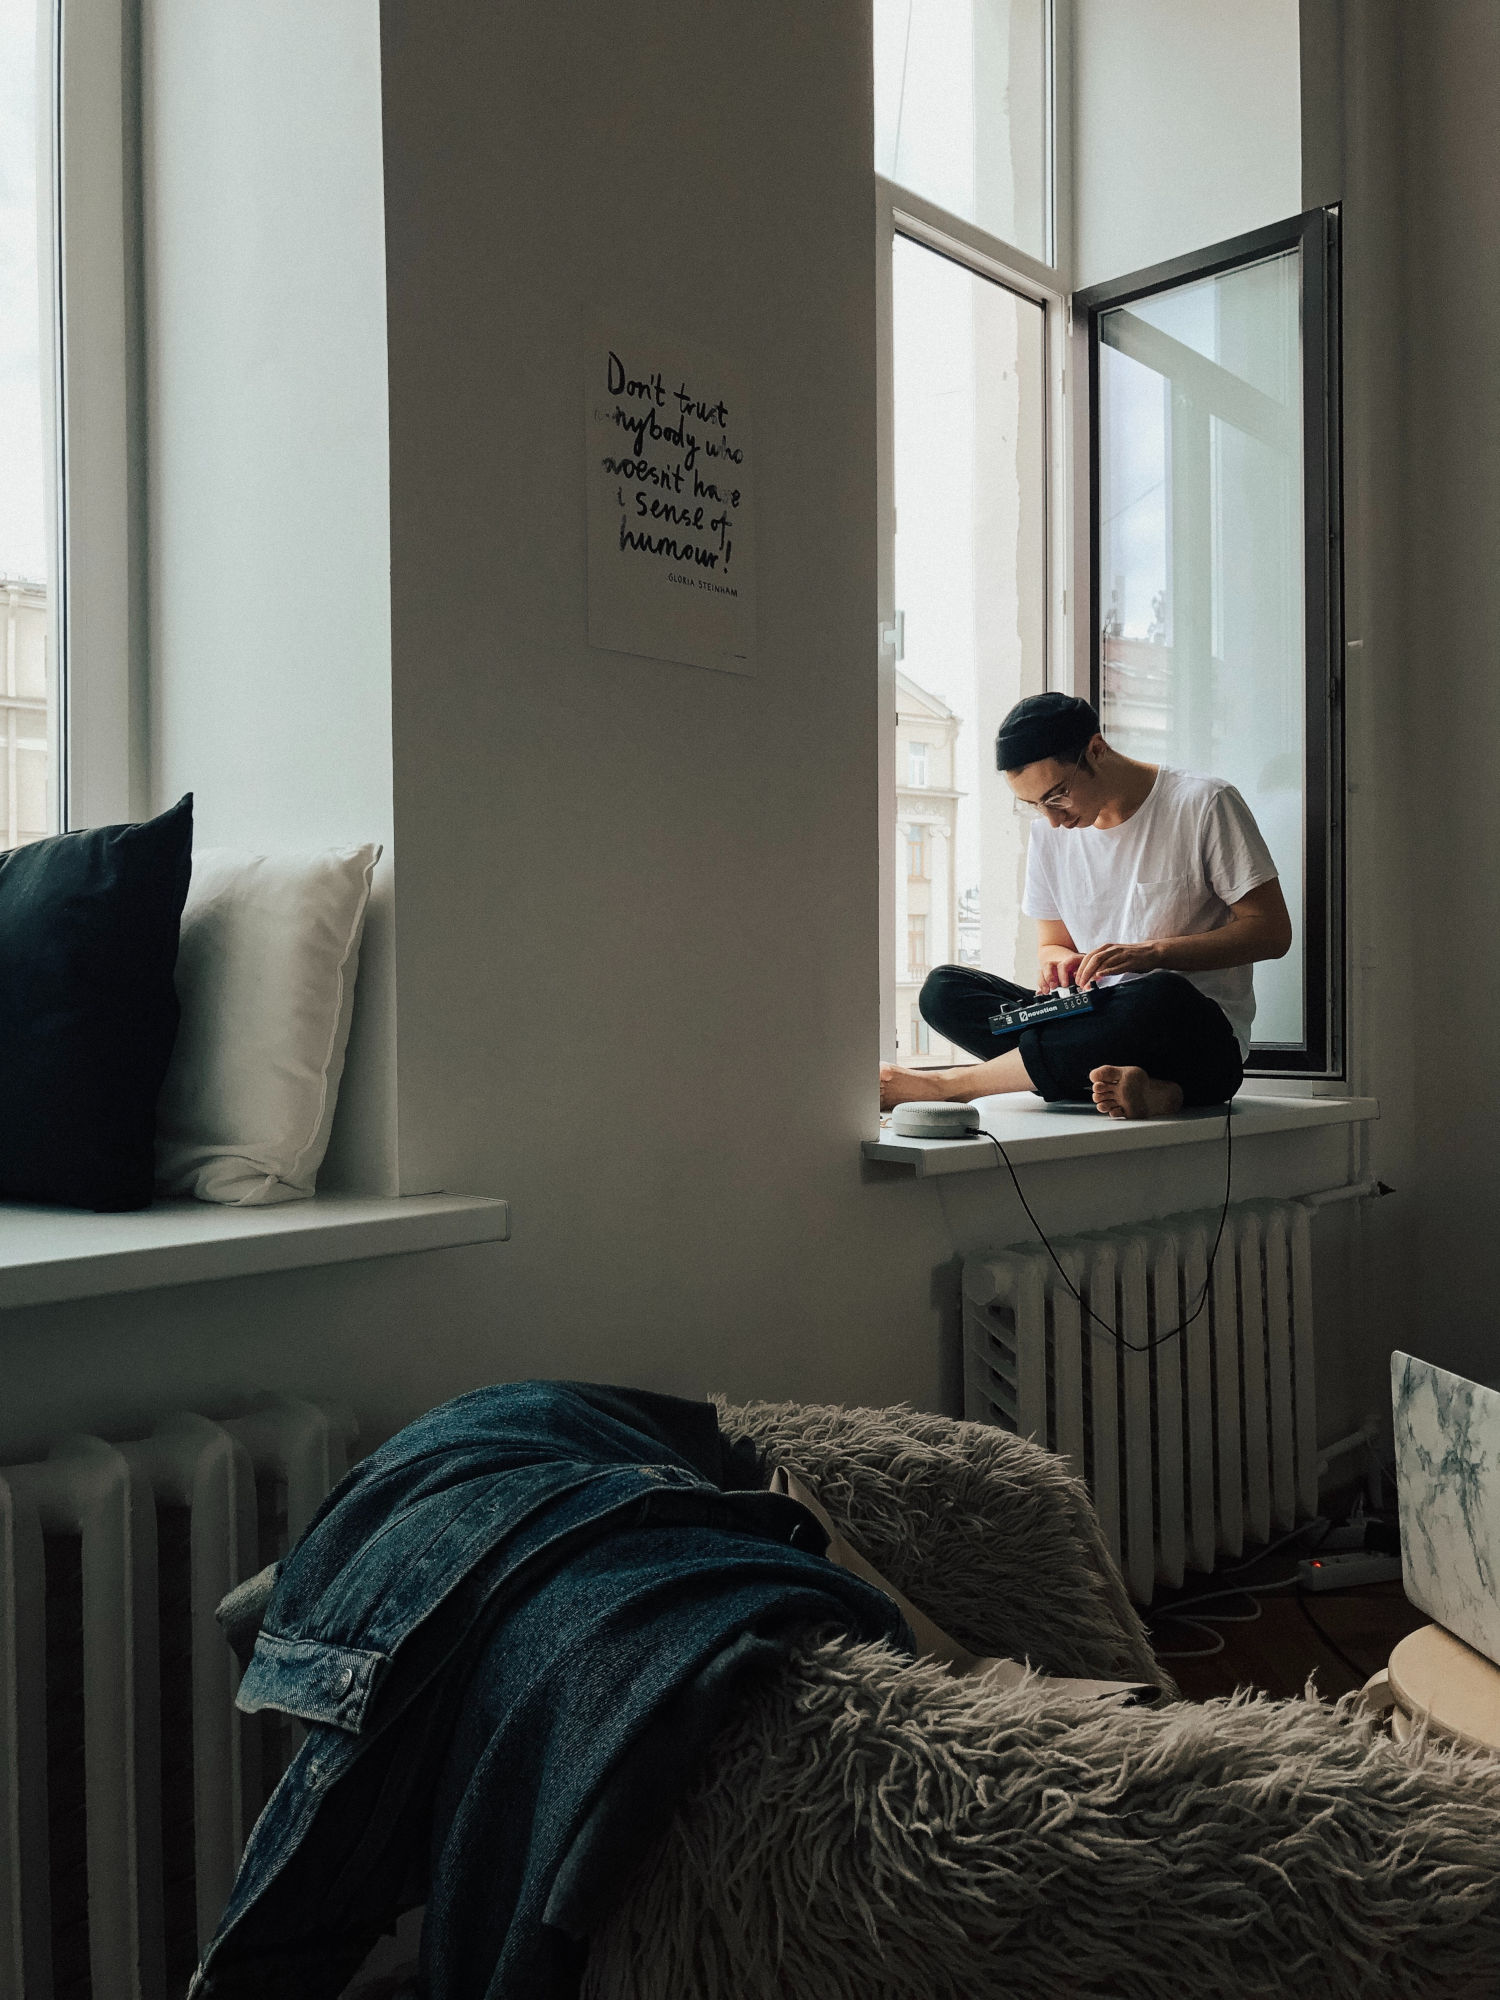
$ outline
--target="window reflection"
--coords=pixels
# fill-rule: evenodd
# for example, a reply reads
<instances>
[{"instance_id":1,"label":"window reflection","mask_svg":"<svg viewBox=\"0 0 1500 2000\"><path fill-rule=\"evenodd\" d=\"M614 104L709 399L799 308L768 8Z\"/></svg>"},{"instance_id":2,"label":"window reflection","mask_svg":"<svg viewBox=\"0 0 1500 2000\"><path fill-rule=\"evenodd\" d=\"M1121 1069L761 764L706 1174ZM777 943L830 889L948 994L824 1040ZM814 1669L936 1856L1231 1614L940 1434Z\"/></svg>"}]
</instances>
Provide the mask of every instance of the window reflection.
<instances>
[{"instance_id":1,"label":"window reflection","mask_svg":"<svg viewBox=\"0 0 1500 2000\"><path fill-rule=\"evenodd\" d=\"M1100 313L1099 326L1100 459L1101 719L1110 740L1129 755L1225 777L1245 795L1277 862L1296 933L1291 954L1256 967L1257 1045L1303 1041L1303 958L1305 679L1302 425L1299 322L1300 256L1291 251Z\"/></svg>"}]
</instances>

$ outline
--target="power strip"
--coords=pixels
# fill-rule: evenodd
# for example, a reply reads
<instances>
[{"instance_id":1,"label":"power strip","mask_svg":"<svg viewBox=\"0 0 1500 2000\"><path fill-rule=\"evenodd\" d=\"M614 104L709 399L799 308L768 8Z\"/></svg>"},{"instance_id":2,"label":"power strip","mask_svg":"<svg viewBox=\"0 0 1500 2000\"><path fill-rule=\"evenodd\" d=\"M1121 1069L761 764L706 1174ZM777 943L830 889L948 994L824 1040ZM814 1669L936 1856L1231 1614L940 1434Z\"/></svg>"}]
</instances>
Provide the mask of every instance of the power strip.
<instances>
[{"instance_id":1,"label":"power strip","mask_svg":"<svg viewBox=\"0 0 1500 2000\"><path fill-rule=\"evenodd\" d=\"M1303 1589L1318 1593L1400 1579L1402 1575L1401 1557L1364 1551L1306 1557L1298 1564L1298 1580Z\"/></svg>"}]
</instances>

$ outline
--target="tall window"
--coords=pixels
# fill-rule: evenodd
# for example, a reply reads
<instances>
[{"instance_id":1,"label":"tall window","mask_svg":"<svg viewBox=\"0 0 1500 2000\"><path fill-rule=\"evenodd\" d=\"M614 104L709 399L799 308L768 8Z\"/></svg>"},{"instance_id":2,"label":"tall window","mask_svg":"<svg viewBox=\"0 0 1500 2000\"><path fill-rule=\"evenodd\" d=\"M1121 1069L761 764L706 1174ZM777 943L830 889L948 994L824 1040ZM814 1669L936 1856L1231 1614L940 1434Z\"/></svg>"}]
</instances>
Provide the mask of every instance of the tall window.
<instances>
[{"instance_id":1,"label":"tall window","mask_svg":"<svg viewBox=\"0 0 1500 2000\"><path fill-rule=\"evenodd\" d=\"M1125 753L1228 778L1247 799L1275 858L1295 931L1288 957L1256 966L1255 1068L1305 1073L1333 1071L1339 1061L1336 981L1339 923L1332 803L1337 795L1338 566L1335 218L1319 212L1082 295L1090 326L1097 470L1094 494L1095 682L1105 733Z\"/></svg>"},{"instance_id":2,"label":"tall window","mask_svg":"<svg viewBox=\"0 0 1500 2000\"><path fill-rule=\"evenodd\" d=\"M1060 565L1052 560L1061 522L1060 407L1067 310L1065 281L1053 265L1050 0L874 0L877 188L886 230L882 264L882 618L896 764L885 805L888 827L909 817L904 791L922 790L930 837L923 879L899 865L886 875L887 967L883 1006L888 1051L946 1062L969 1060L940 1037L914 1034L918 965L960 961L1031 982L1035 975L1035 928L1020 912L1026 835L993 764L999 721L1016 700L1049 684L1049 651L1061 658ZM911 939L919 915L924 939L920 961Z\"/></svg>"},{"instance_id":3,"label":"tall window","mask_svg":"<svg viewBox=\"0 0 1500 2000\"><path fill-rule=\"evenodd\" d=\"M56 829L54 752L56 717L52 688L47 452L51 433L49 344L44 338L49 301L44 253L47 180L38 170L45 142L44 89L51 72L48 8L36 0L0 0L0 848L12 848Z\"/></svg>"},{"instance_id":4,"label":"tall window","mask_svg":"<svg viewBox=\"0 0 1500 2000\"><path fill-rule=\"evenodd\" d=\"M892 247L896 593L904 629L903 678L940 701L956 720L950 753L954 799L950 927L956 932L960 900L977 904L990 969L1009 974L1031 948L1018 905L1025 832L994 769L993 742L1004 712L1023 694L1045 686L1045 343L1043 306L899 234ZM909 784L930 785L928 746L912 742Z\"/></svg>"},{"instance_id":5,"label":"tall window","mask_svg":"<svg viewBox=\"0 0 1500 2000\"><path fill-rule=\"evenodd\" d=\"M1275 856L1295 930L1291 954L1257 967L1254 1069L1305 1076L1341 1074L1340 618L1337 213L1317 212L1070 296L1067 177L1059 200L1051 0L873 0L880 360L880 610L884 754L883 1052L914 1055L911 920L923 916L929 963L956 961L1031 983L1036 931L1020 910L1027 834L993 765L993 738L1008 706L1048 686L1092 693L1111 741L1128 754L1225 777L1243 793ZM932 831L926 880L903 867L902 830L916 816ZM935 1063L968 1059L932 1035Z\"/></svg>"}]
</instances>

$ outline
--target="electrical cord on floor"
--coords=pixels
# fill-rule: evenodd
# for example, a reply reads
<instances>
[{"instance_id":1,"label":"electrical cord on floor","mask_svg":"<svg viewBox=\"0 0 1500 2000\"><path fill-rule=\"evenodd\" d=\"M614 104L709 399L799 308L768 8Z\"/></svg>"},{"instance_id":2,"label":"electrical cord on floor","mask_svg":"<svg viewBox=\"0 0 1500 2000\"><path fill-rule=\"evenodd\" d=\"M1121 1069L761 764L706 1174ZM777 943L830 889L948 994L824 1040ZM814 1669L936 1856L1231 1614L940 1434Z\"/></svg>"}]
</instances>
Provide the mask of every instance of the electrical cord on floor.
<instances>
[{"instance_id":1,"label":"electrical cord on floor","mask_svg":"<svg viewBox=\"0 0 1500 2000\"><path fill-rule=\"evenodd\" d=\"M1259 1600L1261 1596L1296 1586L1299 1578L1295 1574L1266 1584L1236 1587L1218 1592L1205 1593L1188 1601L1181 1607L1166 1607L1152 1613L1152 1620L1165 1619L1213 1635L1217 1642L1212 1647L1190 1650L1155 1651L1161 1660L1174 1660L1211 1657L1224 1650L1225 1642L1222 1634L1213 1633L1213 1626L1221 1624L1252 1623L1260 1619L1262 1612ZM1248 1598L1255 1608L1246 1616L1217 1611L1200 1616L1198 1606L1232 1597Z\"/></svg>"},{"instance_id":2,"label":"electrical cord on floor","mask_svg":"<svg viewBox=\"0 0 1500 2000\"><path fill-rule=\"evenodd\" d=\"M1349 1672L1358 1686L1363 1686L1373 1670L1361 1667L1330 1635L1318 1619L1314 1617L1307 1599L1307 1593L1299 1586L1297 1593L1297 1601L1306 1621L1322 1644Z\"/></svg>"},{"instance_id":3,"label":"electrical cord on floor","mask_svg":"<svg viewBox=\"0 0 1500 2000\"><path fill-rule=\"evenodd\" d=\"M1174 1661L1206 1659L1223 1652L1226 1646L1225 1637L1206 1624L1184 1618L1184 1624L1212 1638L1213 1642L1210 1646L1186 1650L1164 1650L1153 1647L1154 1657L1160 1661Z\"/></svg>"},{"instance_id":4,"label":"electrical cord on floor","mask_svg":"<svg viewBox=\"0 0 1500 2000\"><path fill-rule=\"evenodd\" d=\"M1158 1651L1157 1658L1177 1660L1213 1657L1225 1648L1224 1636L1212 1632L1215 1625L1257 1622L1262 1615L1259 1596L1299 1584L1297 1572L1266 1584L1239 1585L1201 1593L1151 1612L1151 1620L1170 1620L1214 1637L1217 1643L1202 1649ZM1307 1553L1315 1552L1331 1533L1332 1523L1321 1518L1296 1528L1263 1548L1251 1558L1216 1574L1231 1577L1260 1564L1273 1554L1316 1529L1321 1530ZM1218 1611L1201 1618L1195 1615L1199 1606L1237 1597L1249 1598L1254 1608L1246 1615Z\"/></svg>"}]
</instances>

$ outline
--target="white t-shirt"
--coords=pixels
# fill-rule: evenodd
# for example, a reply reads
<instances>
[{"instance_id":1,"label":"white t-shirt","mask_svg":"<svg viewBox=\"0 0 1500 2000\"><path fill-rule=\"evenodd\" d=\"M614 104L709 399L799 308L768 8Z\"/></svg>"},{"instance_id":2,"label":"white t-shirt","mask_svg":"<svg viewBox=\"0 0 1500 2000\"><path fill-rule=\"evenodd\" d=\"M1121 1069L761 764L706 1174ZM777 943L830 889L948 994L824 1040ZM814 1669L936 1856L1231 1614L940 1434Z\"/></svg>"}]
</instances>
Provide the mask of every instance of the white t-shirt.
<instances>
[{"instance_id":1,"label":"white t-shirt","mask_svg":"<svg viewBox=\"0 0 1500 2000\"><path fill-rule=\"evenodd\" d=\"M1117 828L1062 828L1038 820L1031 831L1023 909L1034 918L1063 922L1080 953L1108 943L1134 943L1211 931L1231 921L1230 906L1278 873L1252 814L1237 790L1223 780L1162 766L1140 808ZM1251 965L1183 974L1224 1010L1245 1057L1248 1053L1255 1006ZM1143 975L1123 973L1099 982L1109 984Z\"/></svg>"}]
</instances>

